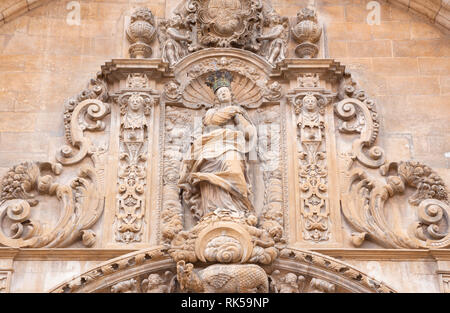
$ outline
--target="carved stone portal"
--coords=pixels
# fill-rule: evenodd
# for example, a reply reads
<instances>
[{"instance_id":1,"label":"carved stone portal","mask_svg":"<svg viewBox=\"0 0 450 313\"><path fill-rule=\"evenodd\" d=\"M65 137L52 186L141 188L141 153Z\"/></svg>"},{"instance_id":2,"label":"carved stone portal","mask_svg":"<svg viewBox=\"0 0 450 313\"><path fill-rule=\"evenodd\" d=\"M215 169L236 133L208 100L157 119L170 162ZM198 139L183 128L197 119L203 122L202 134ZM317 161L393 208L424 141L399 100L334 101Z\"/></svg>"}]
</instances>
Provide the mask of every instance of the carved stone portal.
<instances>
[{"instance_id":1,"label":"carved stone portal","mask_svg":"<svg viewBox=\"0 0 450 313\"><path fill-rule=\"evenodd\" d=\"M387 162L384 152L376 143L380 125L376 105L358 86L340 63L327 59L316 59L321 31L314 8L309 7L299 12L295 26L277 14L266 0L184 0L175 10L171 19L156 21L149 9L139 9L133 15L126 31L130 44L130 59L115 59L106 63L84 91L66 102L64 112L65 144L55 155L56 162L28 162L13 166L2 179L0 206L0 244L9 247L70 247L79 241L86 247L144 249L107 262L53 289L57 292L264 292L290 293L311 292L393 292L391 288L340 261L303 250L313 247L344 247L342 224L347 223L352 228L352 244L358 248L368 239L385 248L442 248L450 246L448 192L442 179L429 167L419 162L405 161ZM403 198L402 193L408 188L415 192L404 202L408 220L396 211L387 209L394 197ZM157 32L161 50L151 60L153 37ZM293 53L288 51L289 30L299 44ZM61 208L51 214L39 214L45 207L42 202ZM11 276L0 273L0 291L4 291Z\"/></svg>"}]
</instances>

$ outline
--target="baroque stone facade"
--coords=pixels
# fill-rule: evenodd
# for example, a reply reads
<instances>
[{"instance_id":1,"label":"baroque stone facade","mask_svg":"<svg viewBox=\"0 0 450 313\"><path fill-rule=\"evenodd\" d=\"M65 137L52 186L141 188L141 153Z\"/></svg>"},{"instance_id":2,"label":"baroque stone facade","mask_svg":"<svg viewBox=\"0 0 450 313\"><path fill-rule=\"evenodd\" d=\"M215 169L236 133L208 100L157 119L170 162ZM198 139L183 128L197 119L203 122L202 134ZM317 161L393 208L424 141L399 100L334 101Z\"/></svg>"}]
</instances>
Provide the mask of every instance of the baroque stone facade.
<instances>
[{"instance_id":1,"label":"baroque stone facade","mask_svg":"<svg viewBox=\"0 0 450 313\"><path fill-rule=\"evenodd\" d=\"M352 23L328 22L339 17L339 6L332 7L311 1L297 6L293 16L288 4L263 0L168 0L165 13L153 6L119 4L102 7L91 3L78 13L100 18L108 10L117 10L119 27L112 37L123 49L99 61L98 71L74 97L62 89L52 91L67 98L54 115L44 111L41 115L54 130L59 121L61 135L52 139L48 155L5 164L1 181L0 208L0 291L147 293L198 292L324 293L357 292L449 291L450 263L450 211L447 186L448 168L426 164L432 157L421 161L397 146L407 135L385 136L383 128L388 122L400 123L409 117L393 115L388 106L403 92L399 80L380 86L376 83L390 72L389 65L399 61L414 87L407 101L419 90L426 106L445 104L446 71L439 68L448 66L449 42L447 30L418 31L411 23L410 36L439 36L444 64L434 65L430 56L416 61L426 73L440 72L439 97L431 94L410 71L411 57L356 61L347 55L354 47L365 53L365 44L343 40L338 36L351 36ZM0 112L0 138L14 130L9 113ZM2 52L8 65L15 69L8 34ZM343 7L346 18L358 18L357 9L366 8L357 4ZM1 27L6 34L9 26L20 33L20 23L30 12ZM65 268L51 281L44 277L47 268ZM59 57L48 52L36 66L43 66ZM448 106L437 114L446 128L449 120ZM417 285L407 286L398 275L413 275ZM50 12L64 3L60 0L37 9ZM390 20L384 31L402 37ZM376 68L376 75L366 75L365 62ZM394 42L394 53L405 53L402 43ZM382 4L392 20L394 7ZM364 37L364 27L355 30L355 36ZM23 279L31 281L31 290L24 289ZM31 264L39 274L29 274L26 269ZM373 29L371 36L380 36L381 28ZM392 93L379 97L380 87ZM30 142L43 142L39 136ZM32 31L31 21L25 29ZM344 35L336 35L345 27ZM418 122L435 123L431 119Z\"/></svg>"}]
</instances>

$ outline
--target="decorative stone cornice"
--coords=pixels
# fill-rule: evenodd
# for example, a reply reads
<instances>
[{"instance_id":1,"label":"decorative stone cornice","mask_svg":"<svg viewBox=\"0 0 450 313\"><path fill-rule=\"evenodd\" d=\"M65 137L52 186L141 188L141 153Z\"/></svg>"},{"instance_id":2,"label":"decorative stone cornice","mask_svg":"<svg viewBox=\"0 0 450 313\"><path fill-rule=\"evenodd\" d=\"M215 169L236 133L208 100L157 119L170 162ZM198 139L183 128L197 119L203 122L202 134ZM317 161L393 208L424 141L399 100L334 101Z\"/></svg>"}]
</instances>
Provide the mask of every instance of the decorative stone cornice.
<instances>
[{"instance_id":1,"label":"decorative stone cornice","mask_svg":"<svg viewBox=\"0 0 450 313\"><path fill-rule=\"evenodd\" d=\"M333 59L308 59L290 58L284 60L278 65L277 69L272 72L272 76L280 76L288 79L296 77L299 75L307 73L316 73L322 77L322 79L333 82L334 81L338 81L344 76L345 72L345 65L343 65L339 62Z\"/></svg>"},{"instance_id":2,"label":"decorative stone cornice","mask_svg":"<svg viewBox=\"0 0 450 313\"><path fill-rule=\"evenodd\" d=\"M0 250L0 258L13 258L18 261L60 260L75 261L104 261L137 251L136 249L101 249L69 248L42 248L38 249L32 248L2 248ZM341 248L317 248L309 250L339 259L354 260L374 260L381 261L385 260L398 261L427 261L450 260L450 249L363 249Z\"/></svg>"},{"instance_id":3,"label":"decorative stone cornice","mask_svg":"<svg viewBox=\"0 0 450 313\"><path fill-rule=\"evenodd\" d=\"M101 77L107 81L111 82L120 80L125 78L131 73L141 73L145 72L148 77L161 77L164 73L168 71L168 64L163 62L161 59L154 59L113 59L107 62L101 66L101 72L97 74L99 78Z\"/></svg>"},{"instance_id":4,"label":"decorative stone cornice","mask_svg":"<svg viewBox=\"0 0 450 313\"><path fill-rule=\"evenodd\" d=\"M0 259L5 258L14 258L14 260L23 261L40 261L44 260L48 261L52 260L83 261L103 261L118 257L122 255L136 251L135 249L87 249L69 248L65 249L61 248L45 248L41 249L29 248L24 249L8 248L0 247Z\"/></svg>"}]
</instances>

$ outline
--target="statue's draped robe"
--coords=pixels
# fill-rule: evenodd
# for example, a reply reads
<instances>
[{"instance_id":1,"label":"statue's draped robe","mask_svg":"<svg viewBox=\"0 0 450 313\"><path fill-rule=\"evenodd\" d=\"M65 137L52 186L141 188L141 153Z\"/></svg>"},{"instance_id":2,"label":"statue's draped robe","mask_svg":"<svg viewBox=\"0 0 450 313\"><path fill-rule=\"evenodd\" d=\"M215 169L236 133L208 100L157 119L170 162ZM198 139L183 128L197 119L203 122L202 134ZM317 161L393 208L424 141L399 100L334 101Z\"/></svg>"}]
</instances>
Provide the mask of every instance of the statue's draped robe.
<instances>
[{"instance_id":1,"label":"statue's draped robe","mask_svg":"<svg viewBox=\"0 0 450 313\"><path fill-rule=\"evenodd\" d=\"M243 109L236 106L230 106L225 108L208 110L203 120L204 134L200 137L194 140L190 150L184 161L187 165L186 182L180 181L181 185L187 182L192 187L197 186L200 194L196 207L198 218L218 208L234 208L242 212L254 212L250 199L250 183L247 174L245 155L247 149L243 131L238 129L231 122L238 113L254 127Z\"/></svg>"}]
</instances>

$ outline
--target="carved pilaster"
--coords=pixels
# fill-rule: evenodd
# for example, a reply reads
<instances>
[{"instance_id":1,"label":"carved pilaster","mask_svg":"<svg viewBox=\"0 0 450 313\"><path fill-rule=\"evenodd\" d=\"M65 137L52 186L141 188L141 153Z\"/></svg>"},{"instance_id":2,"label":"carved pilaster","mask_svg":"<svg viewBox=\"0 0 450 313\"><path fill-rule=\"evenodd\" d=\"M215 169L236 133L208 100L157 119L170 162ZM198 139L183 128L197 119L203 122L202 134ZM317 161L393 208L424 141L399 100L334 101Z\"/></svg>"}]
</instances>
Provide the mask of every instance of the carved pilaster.
<instances>
[{"instance_id":1,"label":"carved pilaster","mask_svg":"<svg viewBox=\"0 0 450 313\"><path fill-rule=\"evenodd\" d=\"M116 213L114 226L115 230L115 238L117 242L128 243L141 241L144 225L144 216L146 212L145 200L147 169L146 165L147 159L149 131L150 123L148 118L154 105L155 101L151 95L141 92L126 92L119 96L118 101L120 105L121 117L120 129L119 154L118 191ZM139 84L132 87L141 88L142 84L139 80Z\"/></svg>"},{"instance_id":2,"label":"carved pilaster","mask_svg":"<svg viewBox=\"0 0 450 313\"><path fill-rule=\"evenodd\" d=\"M330 240L330 210L329 195L328 191L329 187L327 161L329 157L327 150L327 139L325 113L325 108L331 101L332 95L317 87L317 80L305 81L299 79L300 87L290 98L291 103L294 107L296 117L297 135L298 174L300 201L300 211L302 218L302 231L304 240L317 242Z\"/></svg>"}]
</instances>

